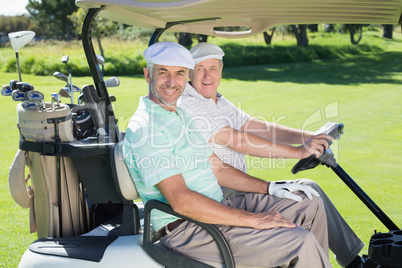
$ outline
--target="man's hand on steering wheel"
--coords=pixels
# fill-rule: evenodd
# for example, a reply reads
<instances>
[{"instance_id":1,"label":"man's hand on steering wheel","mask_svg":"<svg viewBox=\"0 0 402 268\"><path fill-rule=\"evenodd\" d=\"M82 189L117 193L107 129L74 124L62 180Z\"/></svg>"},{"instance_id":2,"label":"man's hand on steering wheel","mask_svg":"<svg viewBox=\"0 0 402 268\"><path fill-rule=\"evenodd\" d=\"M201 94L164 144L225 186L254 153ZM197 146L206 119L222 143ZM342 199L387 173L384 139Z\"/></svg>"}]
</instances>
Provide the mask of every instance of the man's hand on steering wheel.
<instances>
[{"instance_id":1,"label":"man's hand on steering wheel","mask_svg":"<svg viewBox=\"0 0 402 268\"><path fill-rule=\"evenodd\" d=\"M314 154L317 158L323 154L325 150L327 150L329 146L328 141L332 141L333 139L334 138L329 135L325 134L318 134L308 139L304 144L297 147L300 152L300 157L298 158L302 159L306 158Z\"/></svg>"},{"instance_id":2,"label":"man's hand on steering wheel","mask_svg":"<svg viewBox=\"0 0 402 268\"><path fill-rule=\"evenodd\" d=\"M325 148L326 151L332 143L333 138L338 139L340 138L341 134L343 134L344 125L341 123L333 123L329 122L318 130L317 129L316 133L323 133L312 137L314 138L325 139L325 142L321 140L318 144L320 144L321 148L317 148L317 144L315 142L313 149L309 152L310 154L307 158L303 158L298 161L292 169L292 173L295 174L302 170L311 169L315 167L320 164L324 163L332 167L332 166L337 165L332 153L330 154L326 154L327 157L321 158ZM309 139L303 146L307 144L312 144ZM316 152L314 149L317 149Z\"/></svg>"}]
</instances>

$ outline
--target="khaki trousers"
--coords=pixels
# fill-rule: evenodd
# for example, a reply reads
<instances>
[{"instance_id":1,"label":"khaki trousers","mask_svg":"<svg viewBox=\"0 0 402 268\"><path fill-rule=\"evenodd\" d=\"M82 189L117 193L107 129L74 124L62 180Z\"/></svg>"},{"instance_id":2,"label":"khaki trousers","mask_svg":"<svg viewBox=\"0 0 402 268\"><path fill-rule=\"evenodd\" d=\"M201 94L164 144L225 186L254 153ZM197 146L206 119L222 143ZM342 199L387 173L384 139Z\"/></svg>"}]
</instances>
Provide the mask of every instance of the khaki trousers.
<instances>
[{"instance_id":1,"label":"khaki trousers","mask_svg":"<svg viewBox=\"0 0 402 268\"><path fill-rule=\"evenodd\" d=\"M328 246L327 219L322 199L315 197L311 201L302 193L297 193L304 199L300 203L264 194L246 194L223 199L222 204L256 213L275 210L280 212L283 216L296 224L297 228L276 228L260 230L244 227L217 225L230 245L237 267L285 267L314 268L331 267L328 255ZM200 227L195 224L186 221L161 239L162 245L172 250L177 251L209 264L215 263L217 267L221 267L221 259L218 248L210 235Z\"/></svg>"},{"instance_id":2,"label":"khaki trousers","mask_svg":"<svg viewBox=\"0 0 402 268\"><path fill-rule=\"evenodd\" d=\"M325 207L325 211L327 216L328 229L329 241L329 247L334 254L336 255L336 259L340 266L345 267L350 264L353 260L360 252L364 246L364 244L357 236L354 232L345 221L328 197L316 182L312 180L306 179L297 179L299 180L288 181L291 182L297 182L303 184L308 185L315 189L320 195Z\"/></svg>"},{"instance_id":3,"label":"khaki trousers","mask_svg":"<svg viewBox=\"0 0 402 268\"><path fill-rule=\"evenodd\" d=\"M298 179L294 180L286 180L290 183L295 182L310 186L318 192L324 204L325 210L327 217L329 241L329 249L336 255L336 259L340 266L345 267L352 262L354 258L358 255L364 246L363 242L358 237L345 221L329 198L321 188L315 181L308 179ZM234 191L229 189L224 189L224 196L234 196L238 194Z\"/></svg>"}]
</instances>

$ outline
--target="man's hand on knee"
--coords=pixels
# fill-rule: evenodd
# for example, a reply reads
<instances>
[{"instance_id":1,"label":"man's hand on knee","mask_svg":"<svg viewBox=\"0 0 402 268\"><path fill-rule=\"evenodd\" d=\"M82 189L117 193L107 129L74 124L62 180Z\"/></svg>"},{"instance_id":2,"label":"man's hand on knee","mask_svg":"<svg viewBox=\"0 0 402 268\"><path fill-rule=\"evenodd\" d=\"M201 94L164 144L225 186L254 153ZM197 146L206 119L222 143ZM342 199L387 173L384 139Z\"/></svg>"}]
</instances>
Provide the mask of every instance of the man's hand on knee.
<instances>
[{"instance_id":1,"label":"man's hand on knee","mask_svg":"<svg viewBox=\"0 0 402 268\"><path fill-rule=\"evenodd\" d=\"M251 227L255 229L269 229L279 227L293 228L297 225L290 221L285 218L277 211L268 211L270 212L254 214L255 216L256 221L254 222L253 223Z\"/></svg>"},{"instance_id":2,"label":"man's hand on knee","mask_svg":"<svg viewBox=\"0 0 402 268\"><path fill-rule=\"evenodd\" d=\"M275 182L270 182L268 188L268 194L271 195L281 198L285 198L293 200L297 202L301 202L303 198L291 192L300 191L304 192L307 197L311 200L313 195L319 197L319 195L317 191L310 187L302 184L297 183Z\"/></svg>"}]
</instances>

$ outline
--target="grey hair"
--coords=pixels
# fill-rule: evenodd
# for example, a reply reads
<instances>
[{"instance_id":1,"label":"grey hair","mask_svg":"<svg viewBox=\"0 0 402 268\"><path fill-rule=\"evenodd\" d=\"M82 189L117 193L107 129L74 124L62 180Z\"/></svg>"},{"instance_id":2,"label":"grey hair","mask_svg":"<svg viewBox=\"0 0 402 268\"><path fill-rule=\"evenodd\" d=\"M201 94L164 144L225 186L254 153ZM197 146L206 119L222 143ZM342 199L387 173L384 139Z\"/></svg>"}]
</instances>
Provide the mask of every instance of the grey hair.
<instances>
[{"instance_id":1,"label":"grey hair","mask_svg":"<svg viewBox=\"0 0 402 268\"><path fill-rule=\"evenodd\" d=\"M147 63L147 68L151 77L152 77L152 73L154 66L154 64L152 63Z\"/></svg>"}]
</instances>

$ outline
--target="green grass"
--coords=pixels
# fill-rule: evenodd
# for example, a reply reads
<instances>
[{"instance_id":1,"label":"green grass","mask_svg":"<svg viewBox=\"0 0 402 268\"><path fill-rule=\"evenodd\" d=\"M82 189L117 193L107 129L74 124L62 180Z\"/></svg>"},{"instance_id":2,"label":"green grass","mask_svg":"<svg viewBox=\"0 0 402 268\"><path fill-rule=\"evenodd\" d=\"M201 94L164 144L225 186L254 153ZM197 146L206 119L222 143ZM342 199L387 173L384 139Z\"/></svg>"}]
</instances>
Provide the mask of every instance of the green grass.
<instances>
[{"instance_id":1,"label":"green grass","mask_svg":"<svg viewBox=\"0 0 402 268\"><path fill-rule=\"evenodd\" d=\"M402 188L401 172L402 146L402 112L400 86L402 82L402 43L400 35L393 40L381 43L383 52L350 58L286 64L276 64L231 68L224 68L224 77L219 91L235 104L253 116L293 127L314 130L330 120L345 123L345 133L339 142L333 144L338 162L386 213L398 226L402 226L402 209L400 205ZM2 148L0 152L0 197L1 201L0 214L2 220L0 224L0 267L17 267L20 258L27 247L36 238L35 234L29 234L28 210L21 208L14 202L9 193L7 180L9 167L18 148L18 135L16 109L16 103L10 99L2 96L0 109L2 116L0 137ZM367 253L367 246L374 230L386 233L386 229L337 177L333 172L326 168L320 167L294 175L289 172L296 160L264 160L258 164L249 158L249 173L270 180L299 178L304 177L317 181L329 196L340 212L366 245L362 253ZM147 95L147 85L141 76L135 77L120 77L122 85L109 91L118 98L114 108L121 130L125 129L131 116L137 108L139 96ZM47 101L50 101L50 93L58 91L65 84L49 76L35 76L22 73L23 81L32 83L36 89L45 93ZM6 84L18 76L14 73L0 73L1 83ZM79 86L92 83L91 77L74 77L73 82ZM336 263L332 254L331 261L335 267L339 267Z\"/></svg>"}]
</instances>

